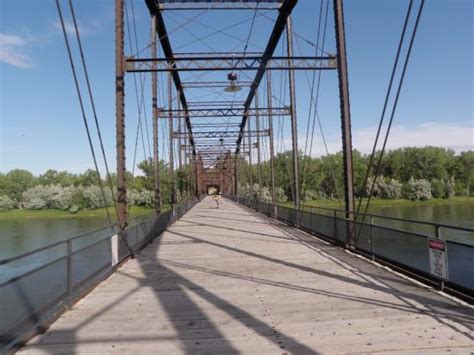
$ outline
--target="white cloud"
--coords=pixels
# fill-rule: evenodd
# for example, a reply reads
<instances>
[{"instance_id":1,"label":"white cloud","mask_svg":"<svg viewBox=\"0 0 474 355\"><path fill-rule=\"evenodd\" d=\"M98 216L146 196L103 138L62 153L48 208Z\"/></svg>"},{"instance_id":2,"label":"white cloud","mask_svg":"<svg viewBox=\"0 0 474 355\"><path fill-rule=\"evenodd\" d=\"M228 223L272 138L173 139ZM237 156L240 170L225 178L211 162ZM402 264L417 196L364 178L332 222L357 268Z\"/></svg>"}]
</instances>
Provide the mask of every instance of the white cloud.
<instances>
[{"instance_id":1,"label":"white cloud","mask_svg":"<svg viewBox=\"0 0 474 355\"><path fill-rule=\"evenodd\" d=\"M1 61L19 68L32 68L33 66L32 61L28 54L25 53L25 48L29 42L25 38L18 35L13 35L0 32L0 61Z\"/></svg>"},{"instance_id":2,"label":"white cloud","mask_svg":"<svg viewBox=\"0 0 474 355\"><path fill-rule=\"evenodd\" d=\"M68 35L74 35L75 37L75 28L73 23L65 21L64 24L65 29ZM77 23L79 34L82 35L87 35L91 34L91 31L84 28L85 27ZM62 26L60 22L59 21L54 23L54 27L62 31Z\"/></svg>"},{"instance_id":3,"label":"white cloud","mask_svg":"<svg viewBox=\"0 0 474 355\"><path fill-rule=\"evenodd\" d=\"M403 125L393 125L388 140L386 149L389 150L404 147L415 147L434 146L448 148L458 152L474 149L474 122L458 122L454 123L448 122L427 122L410 127ZM377 129L375 126L362 129L357 129L352 132L353 148L365 153L371 153ZM341 134L335 134L325 135L329 153L334 153L342 150ZM326 154L321 136L319 134L314 137L312 156L320 156ZM299 136L299 149L304 150L305 141L306 137ZM379 141L378 149L381 149L386 128L386 126L382 131ZM287 150L291 145L291 138L287 136L284 140Z\"/></svg>"},{"instance_id":4,"label":"white cloud","mask_svg":"<svg viewBox=\"0 0 474 355\"><path fill-rule=\"evenodd\" d=\"M474 149L474 128L472 123L428 122L413 127L409 127L402 125L396 125L392 127L391 132L388 139L387 148L392 149L409 146L413 147L434 146L450 148L458 152L465 150ZM376 127L355 131L353 139L354 141L353 146L363 152L370 152L372 147L376 132Z\"/></svg>"}]
</instances>

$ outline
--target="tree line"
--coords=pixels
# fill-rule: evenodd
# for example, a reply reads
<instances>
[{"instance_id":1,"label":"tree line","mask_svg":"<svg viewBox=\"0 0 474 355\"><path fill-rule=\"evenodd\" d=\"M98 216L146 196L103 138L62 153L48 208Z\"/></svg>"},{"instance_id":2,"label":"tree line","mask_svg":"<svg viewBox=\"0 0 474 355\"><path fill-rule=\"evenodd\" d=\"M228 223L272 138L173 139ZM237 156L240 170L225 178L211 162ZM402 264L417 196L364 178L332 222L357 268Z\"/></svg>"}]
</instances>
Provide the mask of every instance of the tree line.
<instances>
[{"instance_id":1,"label":"tree line","mask_svg":"<svg viewBox=\"0 0 474 355\"><path fill-rule=\"evenodd\" d=\"M449 198L456 195L463 196L474 196L474 151L468 151L456 154L453 150L435 147L401 148L386 153L378 177L370 176L366 185L364 180L370 156L354 150L353 159L355 192L357 197L367 197L374 180L373 197L386 199L405 198L415 200L421 200L433 198ZM112 190L103 178L102 183L106 197L105 204L98 182L98 178L95 170L88 170L81 174L75 174L64 171L49 170L39 176L35 176L27 170L16 169L6 173L0 173L0 211L16 208L35 209L50 208L77 211L81 209L92 209L112 205L115 186L115 173L111 177ZM341 198L343 193L343 166L341 153L327 155L322 157L310 157L299 153L299 181L302 200L331 199ZM261 162L260 168L254 163L251 167L245 162L240 162L239 175L239 193L270 199L270 161ZM130 187L128 202L133 205L152 207L154 202L154 182L153 165L150 160L144 160L137 165L141 175L135 176L127 171L127 181ZM275 155L275 173L278 198L281 202L293 199L292 184L292 155L289 151ZM168 203L170 196L170 168L164 161L160 161L160 174L162 201ZM189 171L185 168L174 171L178 197L190 189ZM258 185L259 168L261 169L262 187Z\"/></svg>"},{"instance_id":2,"label":"tree line","mask_svg":"<svg viewBox=\"0 0 474 355\"><path fill-rule=\"evenodd\" d=\"M0 173L0 211L15 209L26 209L30 210L53 209L68 210L72 213L82 210L91 210L113 205L113 197L116 193L116 175L112 173L109 180L102 176L101 182L103 193L100 187L98 175L95 170L89 169L81 174L76 174L65 171L59 171L51 169L42 174L35 176L27 170L21 169L16 169L5 173ZM128 204L152 208L154 204L153 179L153 167L151 161L143 161L137 165L142 175L135 176L130 172L126 171L126 178L129 185L129 190L127 196ZM160 173L163 201L169 201L170 192L169 167L161 160L160 165Z\"/></svg>"},{"instance_id":3,"label":"tree line","mask_svg":"<svg viewBox=\"0 0 474 355\"><path fill-rule=\"evenodd\" d=\"M474 151L470 150L457 154L450 149L429 146L420 148L414 147L401 148L389 151L384 155L378 177L370 176L368 180L364 185L370 155L364 154L356 150L353 151L353 174L356 197L367 197L370 191L371 184L375 179L374 197L391 199L398 198L404 198L414 200L421 200L433 198L449 198L453 196L474 196ZM300 194L301 200L330 199L342 198L344 189L343 182L343 168L342 153L332 154L320 157L313 157L305 156L300 152L298 157ZM292 200L293 196L292 187L292 153L288 151L276 155L274 160L277 194L281 200ZM259 167L255 164L251 167L244 162L243 172L240 179L242 191L248 195L255 195L258 188ZM261 164L262 191L267 191L270 186L270 162L266 161ZM378 160L381 152L376 152L374 161Z\"/></svg>"}]
</instances>

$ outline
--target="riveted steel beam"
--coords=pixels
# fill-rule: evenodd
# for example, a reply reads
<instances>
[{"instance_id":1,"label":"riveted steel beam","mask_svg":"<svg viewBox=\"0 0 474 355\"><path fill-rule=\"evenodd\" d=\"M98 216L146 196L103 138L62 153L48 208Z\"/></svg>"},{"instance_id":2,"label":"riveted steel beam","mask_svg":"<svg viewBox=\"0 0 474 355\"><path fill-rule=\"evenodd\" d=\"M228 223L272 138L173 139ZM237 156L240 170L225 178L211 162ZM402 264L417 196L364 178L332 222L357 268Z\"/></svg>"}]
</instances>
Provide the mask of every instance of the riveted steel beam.
<instances>
[{"instance_id":1,"label":"riveted steel beam","mask_svg":"<svg viewBox=\"0 0 474 355\"><path fill-rule=\"evenodd\" d=\"M237 57L231 56L227 57L209 56L199 57L185 57L179 58L173 57L172 62L164 58L126 58L126 71L131 73L148 72L167 72L218 71L259 71L264 64L263 70L333 70L337 69L336 56L330 56L317 57L311 56L277 56L266 59L262 56L245 56ZM154 68L151 63L155 64Z\"/></svg>"}]
</instances>

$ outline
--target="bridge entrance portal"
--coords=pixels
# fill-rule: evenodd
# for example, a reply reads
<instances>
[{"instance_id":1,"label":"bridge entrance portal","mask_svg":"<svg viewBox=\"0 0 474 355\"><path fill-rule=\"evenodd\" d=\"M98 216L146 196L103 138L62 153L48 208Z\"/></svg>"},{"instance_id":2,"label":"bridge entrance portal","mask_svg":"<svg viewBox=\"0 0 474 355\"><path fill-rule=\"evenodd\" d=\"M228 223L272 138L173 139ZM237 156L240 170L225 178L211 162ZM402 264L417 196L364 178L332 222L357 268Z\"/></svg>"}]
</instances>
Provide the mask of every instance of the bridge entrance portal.
<instances>
[{"instance_id":1,"label":"bridge entrance portal","mask_svg":"<svg viewBox=\"0 0 474 355\"><path fill-rule=\"evenodd\" d=\"M206 190L208 195L213 195L220 194L220 186L216 184L206 185Z\"/></svg>"}]
</instances>

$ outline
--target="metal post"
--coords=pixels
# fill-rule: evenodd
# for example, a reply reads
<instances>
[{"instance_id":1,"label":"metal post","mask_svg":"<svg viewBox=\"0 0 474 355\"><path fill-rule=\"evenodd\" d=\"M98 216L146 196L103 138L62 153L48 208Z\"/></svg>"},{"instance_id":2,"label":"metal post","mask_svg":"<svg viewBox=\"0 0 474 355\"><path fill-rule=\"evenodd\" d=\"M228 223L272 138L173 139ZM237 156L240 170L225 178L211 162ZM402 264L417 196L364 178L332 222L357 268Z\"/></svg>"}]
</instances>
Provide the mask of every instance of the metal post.
<instances>
[{"instance_id":1,"label":"metal post","mask_svg":"<svg viewBox=\"0 0 474 355\"><path fill-rule=\"evenodd\" d=\"M176 201L175 194L174 168L174 162L173 139L173 115L171 111L172 109L172 79L171 72L168 76L168 98L169 120L169 158L170 180L170 202L172 210L174 211L174 206Z\"/></svg>"},{"instance_id":2,"label":"metal post","mask_svg":"<svg viewBox=\"0 0 474 355\"><path fill-rule=\"evenodd\" d=\"M194 182L195 192L195 196L198 197L200 196L199 186L198 167L197 158L196 154L193 155L194 165Z\"/></svg>"},{"instance_id":3,"label":"metal post","mask_svg":"<svg viewBox=\"0 0 474 355\"><path fill-rule=\"evenodd\" d=\"M190 157L188 153L188 148L186 148L185 153L185 160L186 182L186 191L188 200L191 197L192 193L192 175L190 167ZM189 138L188 130L186 125L184 125L184 127L185 137L184 142L188 142Z\"/></svg>"},{"instance_id":4,"label":"metal post","mask_svg":"<svg viewBox=\"0 0 474 355\"><path fill-rule=\"evenodd\" d=\"M125 71L124 62L124 0L115 0L115 39L116 43L115 54L116 60L115 77L116 113L116 132L117 176L117 212L118 222L120 230L124 230L127 225L127 206L126 195L127 191L126 180L125 139L125 115L124 111L125 95L125 80L124 75Z\"/></svg>"},{"instance_id":5,"label":"metal post","mask_svg":"<svg viewBox=\"0 0 474 355\"><path fill-rule=\"evenodd\" d=\"M441 226L437 225L435 227L435 238L437 239L441 239L441 232L440 227ZM443 279L439 279L439 287L440 291L444 291L445 285L445 281Z\"/></svg>"},{"instance_id":6,"label":"metal post","mask_svg":"<svg viewBox=\"0 0 474 355\"><path fill-rule=\"evenodd\" d=\"M156 215L161 213L161 198L160 183L159 160L158 130L158 122L159 116L157 100L157 72L152 72L152 109L153 131L153 156L154 178L155 211ZM156 31L156 17L153 15L151 18L151 34L152 38L151 49L151 53L152 57L157 58ZM156 68L156 64L154 61L152 64L152 68Z\"/></svg>"},{"instance_id":7,"label":"metal post","mask_svg":"<svg viewBox=\"0 0 474 355\"><path fill-rule=\"evenodd\" d=\"M299 209L300 205L299 186L298 157L298 146L297 123L296 102L295 83L294 70L290 68L289 73L289 89L290 101L291 123L292 138L293 160L293 166L294 204L296 209ZM287 37L287 54L289 58L293 58L293 44L292 23L291 16L288 16L287 21L286 31ZM291 59L289 59L288 62L289 67L291 68L293 63Z\"/></svg>"},{"instance_id":8,"label":"metal post","mask_svg":"<svg viewBox=\"0 0 474 355\"><path fill-rule=\"evenodd\" d=\"M250 180L249 178L250 184L250 192L252 192L253 184L253 168L252 163L253 165L252 158L252 148L251 129L251 119L250 119L246 122L248 122L247 127L248 132L248 136L249 156L249 162Z\"/></svg>"},{"instance_id":9,"label":"metal post","mask_svg":"<svg viewBox=\"0 0 474 355\"><path fill-rule=\"evenodd\" d=\"M272 113L272 90L271 75L270 71L266 71L267 79L267 104L269 116L268 115L269 133L269 143L270 155L271 177L271 192L272 196L273 216L277 215L276 199L275 180L274 154L273 126Z\"/></svg>"},{"instance_id":10,"label":"metal post","mask_svg":"<svg viewBox=\"0 0 474 355\"><path fill-rule=\"evenodd\" d=\"M182 176L183 178L182 169L182 152L180 148L178 151L178 188L180 193L180 197L182 200L183 190L183 183ZM181 133L182 128L182 124L181 122L182 120L181 113L178 113L178 118L177 116L178 122L178 146L181 147L182 142L181 138L182 132ZM181 110L181 103L179 97L180 97L179 92L176 96L176 106L178 110Z\"/></svg>"},{"instance_id":11,"label":"metal post","mask_svg":"<svg viewBox=\"0 0 474 355\"><path fill-rule=\"evenodd\" d=\"M237 196L238 194L238 164L237 160L238 156L236 155L234 155L234 185L233 192L234 196Z\"/></svg>"},{"instance_id":12,"label":"metal post","mask_svg":"<svg viewBox=\"0 0 474 355\"><path fill-rule=\"evenodd\" d=\"M343 4L343 0L334 0L334 8L335 28L337 48L337 61L339 84L340 107L341 113L341 123L343 154L344 182L345 208L348 231L347 235L346 246L352 246L354 243L354 232L351 226L354 216L354 195L353 178L351 125L347 63L344 25Z\"/></svg>"},{"instance_id":13,"label":"metal post","mask_svg":"<svg viewBox=\"0 0 474 355\"><path fill-rule=\"evenodd\" d=\"M260 128L260 120L259 107L258 94L258 90L256 90L255 93L255 98L256 120L256 126L257 144L256 142L257 148L257 152L258 182L258 186L259 184L258 193L258 199L260 199L262 194L262 178L261 157L261 151Z\"/></svg>"},{"instance_id":14,"label":"metal post","mask_svg":"<svg viewBox=\"0 0 474 355\"><path fill-rule=\"evenodd\" d=\"M371 258L373 262L375 260L374 249L373 232L373 217L374 216L370 215L370 221L369 219L370 227L370 246Z\"/></svg>"},{"instance_id":15,"label":"metal post","mask_svg":"<svg viewBox=\"0 0 474 355\"><path fill-rule=\"evenodd\" d=\"M67 300L68 306L71 306L72 302L72 291L73 287L72 276L72 243L71 239L67 239L67 252L67 283Z\"/></svg>"}]
</instances>

